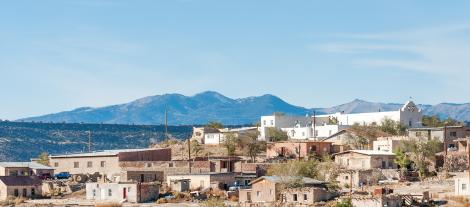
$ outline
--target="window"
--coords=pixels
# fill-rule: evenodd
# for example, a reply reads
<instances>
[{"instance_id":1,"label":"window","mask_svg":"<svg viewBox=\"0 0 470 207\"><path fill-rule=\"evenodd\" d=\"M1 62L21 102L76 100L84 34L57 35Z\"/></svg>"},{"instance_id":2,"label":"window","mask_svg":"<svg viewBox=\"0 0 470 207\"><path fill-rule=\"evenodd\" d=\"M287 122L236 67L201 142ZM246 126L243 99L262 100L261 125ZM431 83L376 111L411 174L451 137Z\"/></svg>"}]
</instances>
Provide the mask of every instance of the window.
<instances>
[{"instance_id":1,"label":"window","mask_svg":"<svg viewBox=\"0 0 470 207\"><path fill-rule=\"evenodd\" d=\"M382 169L385 169L387 165L386 161L382 161Z\"/></svg>"},{"instance_id":2,"label":"window","mask_svg":"<svg viewBox=\"0 0 470 207\"><path fill-rule=\"evenodd\" d=\"M464 190L468 189L467 188L467 184L462 184L462 185L461 189Z\"/></svg>"},{"instance_id":3,"label":"window","mask_svg":"<svg viewBox=\"0 0 470 207\"><path fill-rule=\"evenodd\" d=\"M270 120L271 127L272 126L274 126L274 120Z\"/></svg>"},{"instance_id":4,"label":"window","mask_svg":"<svg viewBox=\"0 0 470 207\"><path fill-rule=\"evenodd\" d=\"M25 188L21 191L23 191L22 194L23 197L27 197L27 189Z\"/></svg>"},{"instance_id":5,"label":"window","mask_svg":"<svg viewBox=\"0 0 470 207\"><path fill-rule=\"evenodd\" d=\"M247 192L247 201L251 201L251 192Z\"/></svg>"},{"instance_id":6,"label":"window","mask_svg":"<svg viewBox=\"0 0 470 207\"><path fill-rule=\"evenodd\" d=\"M261 191L257 191L257 197L260 197L261 195Z\"/></svg>"},{"instance_id":7,"label":"window","mask_svg":"<svg viewBox=\"0 0 470 207\"><path fill-rule=\"evenodd\" d=\"M14 189L14 196L17 197L19 196L19 190L18 189Z\"/></svg>"},{"instance_id":8,"label":"window","mask_svg":"<svg viewBox=\"0 0 470 207\"><path fill-rule=\"evenodd\" d=\"M304 197L304 201L308 200L308 198L307 194L304 194L303 197Z\"/></svg>"},{"instance_id":9,"label":"window","mask_svg":"<svg viewBox=\"0 0 470 207\"><path fill-rule=\"evenodd\" d=\"M96 189L93 189L92 194L93 192L93 197L96 197Z\"/></svg>"},{"instance_id":10,"label":"window","mask_svg":"<svg viewBox=\"0 0 470 207\"><path fill-rule=\"evenodd\" d=\"M105 167L106 165L106 161L101 161L100 165L101 167Z\"/></svg>"},{"instance_id":11,"label":"window","mask_svg":"<svg viewBox=\"0 0 470 207\"><path fill-rule=\"evenodd\" d=\"M347 180L350 178L348 176L344 176L344 179Z\"/></svg>"},{"instance_id":12,"label":"window","mask_svg":"<svg viewBox=\"0 0 470 207\"><path fill-rule=\"evenodd\" d=\"M302 137L304 137L305 136L305 132L302 132Z\"/></svg>"},{"instance_id":13,"label":"window","mask_svg":"<svg viewBox=\"0 0 470 207\"><path fill-rule=\"evenodd\" d=\"M112 190L110 189L108 189L108 196L112 196Z\"/></svg>"},{"instance_id":14,"label":"window","mask_svg":"<svg viewBox=\"0 0 470 207\"><path fill-rule=\"evenodd\" d=\"M263 126L266 126L266 120L263 120Z\"/></svg>"},{"instance_id":15,"label":"window","mask_svg":"<svg viewBox=\"0 0 470 207\"><path fill-rule=\"evenodd\" d=\"M393 161L389 161L388 163L388 167L391 168L393 168Z\"/></svg>"},{"instance_id":16,"label":"window","mask_svg":"<svg viewBox=\"0 0 470 207\"><path fill-rule=\"evenodd\" d=\"M421 136L421 132L416 132L415 135L416 133L416 137L420 137Z\"/></svg>"},{"instance_id":17,"label":"window","mask_svg":"<svg viewBox=\"0 0 470 207\"><path fill-rule=\"evenodd\" d=\"M170 167L173 167L173 163L171 162L172 163L168 163L169 168Z\"/></svg>"},{"instance_id":18,"label":"window","mask_svg":"<svg viewBox=\"0 0 470 207\"><path fill-rule=\"evenodd\" d=\"M79 168L79 162L74 162L74 168Z\"/></svg>"},{"instance_id":19,"label":"window","mask_svg":"<svg viewBox=\"0 0 470 207\"><path fill-rule=\"evenodd\" d=\"M315 130L314 136L317 137L318 135L318 130Z\"/></svg>"},{"instance_id":20,"label":"window","mask_svg":"<svg viewBox=\"0 0 470 207\"><path fill-rule=\"evenodd\" d=\"M147 163L147 167L152 167L152 163Z\"/></svg>"},{"instance_id":21,"label":"window","mask_svg":"<svg viewBox=\"0 0 470 207\"><path fill-rule=\"evenodd\" d=\"M454 132L450 132L450 136L453 137L457 137L457 132L453 131Z\"/></svg>"},{"instance_id":22,"label":"window","mask_svg":"<svg viewBox=\"0 0 470 207\"><path fill-rule=\"evenodd\" d=\"M412 121L410 120L408 124L409 124L409 127L413 126L412 125Z\"/></svg>"},{"instance_id":23,"label":"window","mask_svg":"<svg viewBox=\"0 0 470 207\"><path fill-rule=\"evenodd\" d=\"M59 167L59 163L58 162L54 162L54 167Z\"/></svg>"},{"instance_id":24,"label":"window","mask_svg":"<svg viewBox=\"0 0 470 207\"><path fill-rule=\"evenodd\" d=\"M87 163L87 167L90 168L93 166L92 161L88 161Z\"/></svg>"},{"instance_id":25,"label":"window","mask_svg":"<svg viewBox=\"0 0 470 207\"><path fill-rule=\"evenodd\" d=\"M31 195L34 196L35 194L35 188L31 188Z\"/></svg>"},{"instance_id":26,"label":"window","mask_svg":"<svg viewBox=\"0 0 470 207\"><path fill-rule=\"evenodd\" d=\"M297 194L293 194L293 201L295 201L293 202L298 201L297 196Z\"/></svg>"}]
</instances>

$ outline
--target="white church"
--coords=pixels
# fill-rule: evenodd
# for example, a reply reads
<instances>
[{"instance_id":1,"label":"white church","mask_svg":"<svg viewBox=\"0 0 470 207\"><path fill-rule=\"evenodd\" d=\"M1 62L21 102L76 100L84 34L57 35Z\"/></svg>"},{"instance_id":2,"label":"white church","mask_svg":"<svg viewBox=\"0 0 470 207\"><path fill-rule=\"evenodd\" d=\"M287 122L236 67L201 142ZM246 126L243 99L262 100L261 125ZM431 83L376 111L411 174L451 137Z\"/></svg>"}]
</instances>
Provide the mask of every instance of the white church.
<instances>
[{"instance_id":1,"label":"white church","mask_svg":"<svg viewBox=\"0 0 470 207\"><path fill-rule=\"evenodd\" d=\"M260 133L259 140L265 140L269 137L268 132L269 128L276 128L286 132L291 139L307 139L316 140L320 138L328 137L355 124L366 125L380 125L384 119L389 119L400 123L409 128L422 127L422 112L412 101L408 101L397 111L374 112L366 113L354 113L350 114L340 113L314 116L289 116L281 115L261 116L261 125L259 128ZM330 120L336 120L333 122Z\"/></svg>"}]
</instances>

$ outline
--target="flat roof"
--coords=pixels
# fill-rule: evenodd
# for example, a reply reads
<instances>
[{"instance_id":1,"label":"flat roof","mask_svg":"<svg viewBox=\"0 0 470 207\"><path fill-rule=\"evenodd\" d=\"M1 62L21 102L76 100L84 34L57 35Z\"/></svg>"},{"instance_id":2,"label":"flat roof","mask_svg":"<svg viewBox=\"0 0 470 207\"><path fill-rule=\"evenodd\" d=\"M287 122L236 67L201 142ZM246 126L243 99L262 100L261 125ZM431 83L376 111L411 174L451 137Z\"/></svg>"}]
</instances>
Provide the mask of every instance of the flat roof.
<instances>
[{"instance_id":1,"label":"flat roof","mask_svg":"<svg viewBox=\"0 0 470 207\"><path fill-rule=\"evenodd\" d=\"M253 184L260 181L261 180L265 179L270 181L274 183L286 182L297 181L295 180L300 180L305 184L323 184L328 183L324 181L320 181L312 178L297 176L262 176L252 181L251 184Z\"/></svg>"},{"instance_id":2,"label":"flat roof","mask_svg":"<svg viewBox=\"0 0 470 207\"><path fill-rule=\"evenodd\" d=\"M386 155L390 156L395 155L393 152L389 152L377 150L347 150L349 151L340 152L335 154L345 154L350 152L362 154L369 155Z\"/></svg>"},{"instance_id":3,"label":"flat roof","mask_svg":"<svg viewBox=\"0 0 470 207\"><path fill-rule=\"evenodd\" d=\"M119 153L124 152L136 152L140 151L157 150L162 148L145 148L143 149L125 149L107 150L97 151L86 153L73 153L69 154L53 155L49 156L52 158L57 158L76 157L92 157L111 156L117 156Z\"/></svg>"},{"instance_id":4,"label":"flat roof","mask_svg":"<svg viewBox=\"0 0 470 207\"><path fill-rule=\"evenodd\" d=\"M55 169L55 168L37 163L35 162L0 162L0 167L8 168L6 167L15 168L23 168L40 169L51 169L51 170Z\"/></svg>"}]
</instances>

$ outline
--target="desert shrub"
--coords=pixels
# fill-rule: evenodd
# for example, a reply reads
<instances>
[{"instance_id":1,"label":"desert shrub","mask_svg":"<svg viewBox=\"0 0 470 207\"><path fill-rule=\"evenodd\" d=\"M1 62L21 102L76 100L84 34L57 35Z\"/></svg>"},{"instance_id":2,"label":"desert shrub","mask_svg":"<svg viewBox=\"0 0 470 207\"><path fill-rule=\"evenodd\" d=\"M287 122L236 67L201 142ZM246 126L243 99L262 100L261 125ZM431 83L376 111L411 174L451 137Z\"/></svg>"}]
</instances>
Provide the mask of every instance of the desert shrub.
<instances>
[{"instance_id":1,"label":"desert shrub","mask_svg":"<svg viewBox=\"0 0 470 207\"><path fill-rule=\"evenodd\" d=\"M207 200L201 203L201 206L206 207L224 207L227 205L225 205L223 200L217 197L212 197Z\"/></svg>"}]
</instances>

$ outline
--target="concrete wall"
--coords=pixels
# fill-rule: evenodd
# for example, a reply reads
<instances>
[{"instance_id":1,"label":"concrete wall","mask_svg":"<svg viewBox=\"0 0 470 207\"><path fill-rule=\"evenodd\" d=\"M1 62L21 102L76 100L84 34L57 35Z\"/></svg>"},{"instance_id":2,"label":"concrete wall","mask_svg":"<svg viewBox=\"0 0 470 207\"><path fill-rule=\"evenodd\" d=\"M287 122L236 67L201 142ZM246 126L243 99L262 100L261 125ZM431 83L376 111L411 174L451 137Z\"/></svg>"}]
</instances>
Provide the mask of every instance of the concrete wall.
<instances>
[{"instance_id":1,"label":"concrete wall","mask_svg":"<svg viewBox=\"0 0 470 207\"><path fill-rule=\"evenodd\" d=\"M159 185L150 183L139 184L135 183L86 183L86 199L91 200L104 201L115 202L119 202L125 199L129 202L135 203L151 201L158 198L159 192Z\"/></svg>"}]
</instances>

